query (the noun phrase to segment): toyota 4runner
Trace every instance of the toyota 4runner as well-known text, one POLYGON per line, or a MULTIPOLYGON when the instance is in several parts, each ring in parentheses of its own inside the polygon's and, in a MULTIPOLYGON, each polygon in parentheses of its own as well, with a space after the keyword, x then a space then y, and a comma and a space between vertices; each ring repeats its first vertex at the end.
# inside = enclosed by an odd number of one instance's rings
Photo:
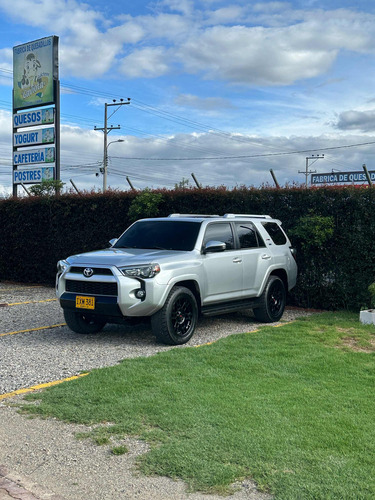
POLYGON ((168 217, 143 219, 132 224, 119 238, 110 241, 111 248, 75 255, 59 261, 56 282, 56 293, 62 307, 67 325, 76 333, 94 333, 99 331, 108 323, 122 323, 132 318, 150 316, 152 330, 159 342, 173 345, 186 343, 192 337, 200 314, 207 315, 220 314, 248 308, 253 310, 255 318, 262 322, 276 322, 282 317, 286 302, 286 294, 296 283, 297 267, 290 241, 281 227, 281 222, 266 215, 249 215, 227 214, 223 216, 180 214, 173 214, 168 217))

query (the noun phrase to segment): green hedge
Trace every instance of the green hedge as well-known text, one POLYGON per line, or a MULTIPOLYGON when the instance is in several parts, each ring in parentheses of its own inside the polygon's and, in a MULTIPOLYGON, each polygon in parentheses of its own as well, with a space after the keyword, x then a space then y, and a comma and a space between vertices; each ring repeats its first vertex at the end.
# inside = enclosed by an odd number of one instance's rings
POLYGON ((272 189, 239 188, 232 190, 217 188, 146 191, 140 192, 109 192, 105 194, 69 195, 4 200, 0 202, 0 280, 30 283, 53 284, 57 260, 72 254, 106 247, 110 238, 119 236, 134 218, 155 215, 163 216, 173 212, 222 214, 227 212, 242 213, 267 214, 280 219, 298 251, 299 277, 297 286, 290 295, 290 302, 299 306, 330 309, 341 308, 357 309, 369 303, 368 287, 375 279, 375 190, 369 189, 342 188, 338 189, 326 188, 305 190, 300 188, 272 189))

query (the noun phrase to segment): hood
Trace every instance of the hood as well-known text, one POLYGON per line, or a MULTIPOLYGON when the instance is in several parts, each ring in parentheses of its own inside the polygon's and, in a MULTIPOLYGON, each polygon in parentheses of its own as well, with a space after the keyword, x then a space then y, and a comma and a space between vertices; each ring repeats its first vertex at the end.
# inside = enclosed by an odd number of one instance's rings
POLYGON ((81 265, 94 267, 96 265, 114 266, 118 267, 130 265, 135 265, 152 263, 154 262, 159 263, 166 259, 170 260, 172 256, 177 256, 180 258, 184 255, 188 259, 192 252, 186 252, 167 250, 156 250, 124 248, 109 248, 109 249, 94 251, 71 256, 66 260, 71 265, 77 266, 81 265))

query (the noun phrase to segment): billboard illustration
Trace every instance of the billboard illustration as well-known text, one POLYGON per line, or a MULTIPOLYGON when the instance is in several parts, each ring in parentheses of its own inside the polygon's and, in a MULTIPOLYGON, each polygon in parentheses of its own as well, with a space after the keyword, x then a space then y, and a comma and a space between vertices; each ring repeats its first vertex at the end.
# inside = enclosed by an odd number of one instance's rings
POLYGON ((14 47, 13 50, 13 80, 14 102, 14 110, 29 107, 49 104, 54 102, 54 77, 57 73, 57 60, 55 46, 55 36, 45 38, 14 47))

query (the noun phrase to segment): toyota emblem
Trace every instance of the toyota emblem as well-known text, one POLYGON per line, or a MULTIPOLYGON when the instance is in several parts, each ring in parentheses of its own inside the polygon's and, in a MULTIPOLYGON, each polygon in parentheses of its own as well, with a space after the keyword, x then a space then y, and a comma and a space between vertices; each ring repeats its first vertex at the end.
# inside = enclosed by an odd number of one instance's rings
POLYGON ((83 271, 83 275, 88 278, 92 276, 94 273, 94 272, 92 268, 85 268, 83 271))

